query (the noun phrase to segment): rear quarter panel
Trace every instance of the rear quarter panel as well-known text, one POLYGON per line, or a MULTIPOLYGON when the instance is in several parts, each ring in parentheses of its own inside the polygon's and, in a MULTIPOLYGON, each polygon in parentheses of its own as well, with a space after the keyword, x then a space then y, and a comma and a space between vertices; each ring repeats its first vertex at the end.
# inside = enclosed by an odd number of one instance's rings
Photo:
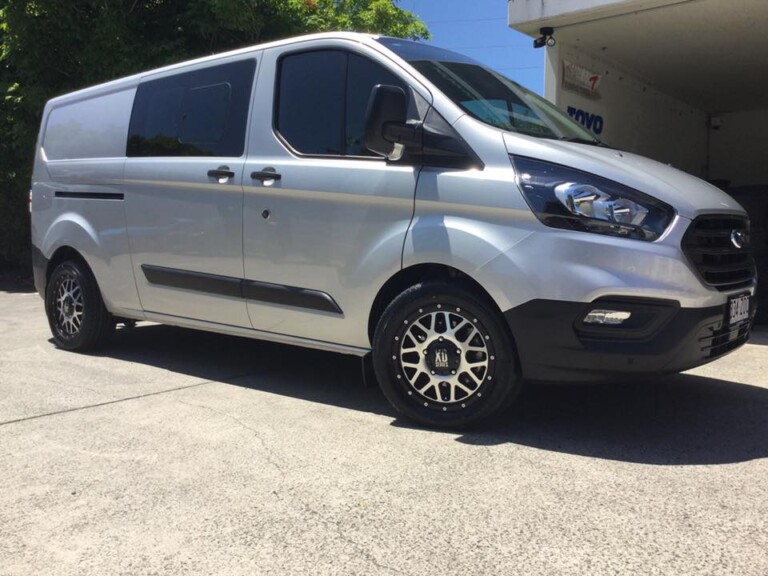
POLYGON ((71 247, 80 253, 94 272, 107 308, 113 312, 127 311, 137 313, 141 308, 135 287, 127 238, 122 184, 127 136, 135 86, 116 85, 107 88, 91 89, 52 100, 46 106, 38 139, 32 185, 32 242, 48 260, 62 247, 71 247), (111 199, 88 197, 93 193, 111 195, 111 199))

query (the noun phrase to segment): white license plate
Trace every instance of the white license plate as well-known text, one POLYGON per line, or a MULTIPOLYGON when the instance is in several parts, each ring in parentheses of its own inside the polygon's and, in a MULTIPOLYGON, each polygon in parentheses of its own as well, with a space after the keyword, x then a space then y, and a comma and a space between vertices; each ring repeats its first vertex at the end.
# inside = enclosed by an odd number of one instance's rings
POLYGON ((729 298, 728 305, 729 306, 728 310, 729 326, 749 319, 750 311, 750 294, 744 294, 729 298))

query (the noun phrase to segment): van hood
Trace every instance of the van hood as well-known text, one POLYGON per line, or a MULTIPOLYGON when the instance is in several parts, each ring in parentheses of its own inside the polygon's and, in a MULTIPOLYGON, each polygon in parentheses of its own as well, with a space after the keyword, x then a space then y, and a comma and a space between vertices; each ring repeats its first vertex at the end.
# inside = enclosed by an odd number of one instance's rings
POLYGON ((673 167, 639 155, 604 147, 531 137, 513 133, 504 133, 504 141, 509 154, 529 157, 562 165, 613 180, 661 200, 674 207, 679 215, 689 219, 708 213, 736 214, 746 216, 744 209, 731 197, 713 185, 673 167))

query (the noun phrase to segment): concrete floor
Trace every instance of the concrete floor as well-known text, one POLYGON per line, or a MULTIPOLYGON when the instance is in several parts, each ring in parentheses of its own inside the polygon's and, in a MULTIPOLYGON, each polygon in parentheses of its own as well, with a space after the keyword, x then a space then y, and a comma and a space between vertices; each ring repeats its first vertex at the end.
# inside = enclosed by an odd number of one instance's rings
POLYGON ((460 434, 420 430, 397 418, 377 389, 363 389, 355 358, 153 325, 118 331, 115 346, 95 356, 63 352, 52 346, 40 299, 35 293, 0 293, 0 575, 276 574, 537 575, 768 575, 768 330, 757 331, 749 345, 717 362, 676 377, 643 383, 586 387, 548 387, 527 390, 503 421, 487 430, 460 434))

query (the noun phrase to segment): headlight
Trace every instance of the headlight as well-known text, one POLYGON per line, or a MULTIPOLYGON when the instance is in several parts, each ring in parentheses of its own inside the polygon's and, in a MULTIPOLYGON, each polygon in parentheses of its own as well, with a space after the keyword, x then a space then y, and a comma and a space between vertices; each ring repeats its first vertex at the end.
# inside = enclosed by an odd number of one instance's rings
POLYGON ((613 181, 595 175, 559 165, 523 157, 511 156, 517 175, 517 181, 531 209, 544 224, 553 227, 652 241, 660 237, 669 225, 675 213, 671 206, 643 193, 613 181))

